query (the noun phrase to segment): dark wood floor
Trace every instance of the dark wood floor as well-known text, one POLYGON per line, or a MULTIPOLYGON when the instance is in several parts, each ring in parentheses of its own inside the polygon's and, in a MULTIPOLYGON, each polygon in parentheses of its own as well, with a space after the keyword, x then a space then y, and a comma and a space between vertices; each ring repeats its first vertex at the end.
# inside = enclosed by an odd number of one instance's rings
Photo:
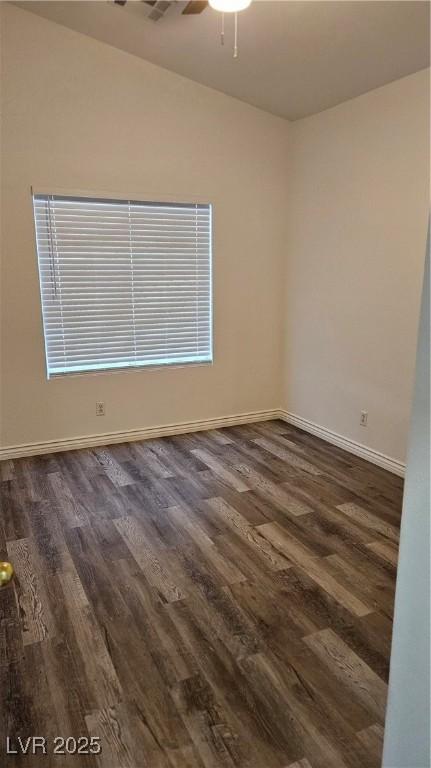
POLYGON ((402 480, 286 424, 277 421, 182 436, 5 462, 0 465, 2 517, 0 557, 14 562, 16 579, 0 591, 1 749, 4 753, 7 734, 15 748, 30 735, 47 737, 48 756, 4 757, 0 765, 121 768, 373 768, 380 765, 386 695, 402 480), (54 736, 90 736, 101 736, 101 756, 52 756, 54 736))

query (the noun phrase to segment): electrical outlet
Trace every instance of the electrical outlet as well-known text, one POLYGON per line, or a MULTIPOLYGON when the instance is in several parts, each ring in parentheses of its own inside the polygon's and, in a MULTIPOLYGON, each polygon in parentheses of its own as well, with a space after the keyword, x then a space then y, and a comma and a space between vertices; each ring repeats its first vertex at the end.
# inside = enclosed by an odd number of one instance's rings
POLYGON ((101 401, 97 402, 96 403, 96 415, 99 416, 104 416, 105 414, 105 403, 101 401))
POLYGON ((360 425, 364 427, 368 426, 367 425, 368 416, 368 412, 366 411, 361 411, 360 420, 360 425))

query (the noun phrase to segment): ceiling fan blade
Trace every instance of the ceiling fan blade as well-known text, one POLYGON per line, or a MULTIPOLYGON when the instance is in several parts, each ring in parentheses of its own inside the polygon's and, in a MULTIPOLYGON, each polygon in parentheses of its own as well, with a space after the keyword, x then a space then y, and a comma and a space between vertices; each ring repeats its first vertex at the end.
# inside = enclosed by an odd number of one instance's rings
POLYGON ((202 13, 204 11, 208 4, 207 0, 190 0, 182 12, 182 14, 187 15, 193 15, 202 13))
MULTIPOLYGON (((117 4, 121 6, 125 6, 127 2, 127 0, 114 0, 114 4, 117 4)), ((144 0, 145 3, 149 5, 154 6, 156 5, 157 0, 144 0)))

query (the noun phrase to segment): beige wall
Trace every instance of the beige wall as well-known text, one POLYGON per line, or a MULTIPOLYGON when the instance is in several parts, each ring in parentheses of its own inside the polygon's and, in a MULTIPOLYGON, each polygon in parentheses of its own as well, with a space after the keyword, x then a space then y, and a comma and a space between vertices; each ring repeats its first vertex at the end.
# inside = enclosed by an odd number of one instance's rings
POLYGON ((429 199, 428 72, 423 71, 371 92, 325 112, 291 124, 288 224, 284 409, 399 460, 404 461, 412 390, 429 199), (367 429, 358 425, 361 409, 369 412, 367 429))
POLYGON ((285 249, 287 122, 27 12, 1 3, 5 17, 3 45, 3 219, 4 225, 2 326, 3 446, 217 417, 277 407, 281 401, 282 357, 282 265, 285 249), (215 365, 69 377, 46 381, 30 191, 30 186, 123 193, 139 198, 162 199, 166 194, 192 201, 196 193, 214 203, 214 280, 215 365), (106 401, 106 417, 95 417, 95 400, 106 401))
POLYGON ((404 460, 412 385, 428 199, 427 73, 421 72, 319 114, 291 124, 16 7, 0 3, 3 20, 2 220, 3 224, 2 375, 2 446, 9 446, 220 417, 280 407, 394 458, 404 460), (45 189, 81 190, 154 198, 207 199, 214 204, 214 273, 215 365, 46 379, 30 189, 31 185, 45 189), (95 400, 106 402, 106 417, 95 417, 95 400), (369 427, 359 428, 360 410, 369 411, 369 427))

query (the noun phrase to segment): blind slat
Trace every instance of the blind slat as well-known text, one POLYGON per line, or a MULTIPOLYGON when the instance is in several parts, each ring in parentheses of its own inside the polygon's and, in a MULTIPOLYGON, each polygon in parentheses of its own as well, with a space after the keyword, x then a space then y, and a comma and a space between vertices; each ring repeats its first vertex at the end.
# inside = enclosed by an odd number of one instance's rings
POLYGON ((211 285, 211 205, 77 198, 49 195, 35 195, 33 199, 48 375, 144 366, 209 362, 212 358, 211 285))

